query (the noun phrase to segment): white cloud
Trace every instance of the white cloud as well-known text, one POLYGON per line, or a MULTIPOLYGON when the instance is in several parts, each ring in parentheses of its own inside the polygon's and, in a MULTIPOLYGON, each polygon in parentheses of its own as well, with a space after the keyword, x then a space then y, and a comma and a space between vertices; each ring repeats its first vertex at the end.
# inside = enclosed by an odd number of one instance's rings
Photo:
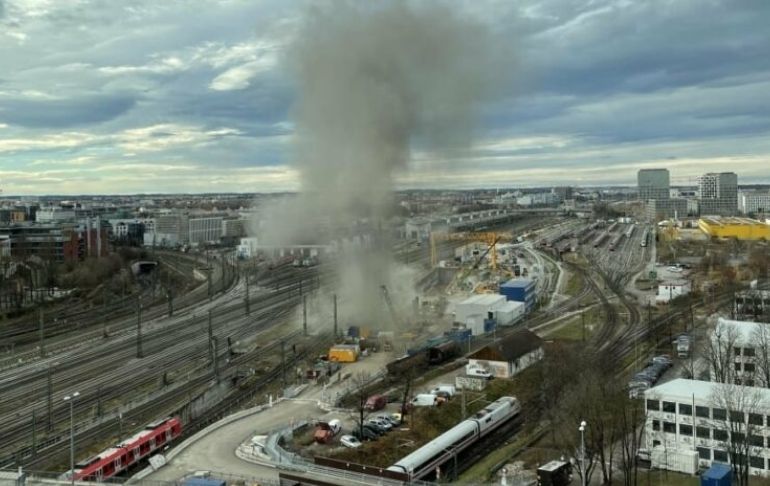
POLYGON ((140 74, 165 74, 182 71, 188 68, 188 64, 178 57, 171 56, 143 65, 106 66, 98 68, 99 72, 109 75, 140 74))
POLYGON ((245 89, 250 85, 252 79, 260 73, 268 71, 274 67, 276 60, 275 56, 265 55, 261 59, 243 64, 229 69, 222 73, 212 80, 209 86, 210 89, 218 91, 225 91, 245 89))

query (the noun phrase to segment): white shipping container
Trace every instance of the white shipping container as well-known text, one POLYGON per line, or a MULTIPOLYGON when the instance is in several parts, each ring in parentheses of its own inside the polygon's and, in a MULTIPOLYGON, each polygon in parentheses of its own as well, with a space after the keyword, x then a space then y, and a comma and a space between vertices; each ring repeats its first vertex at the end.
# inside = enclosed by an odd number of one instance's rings
POLYGON ((667 448, 662 446, 657 446, 652 449, 651 456, 651 465, 653 469, 657 468, 662 469, 689 474, 695 474, 698 470, 698 453, 694 450, 687 450, 671 448, 667 448))

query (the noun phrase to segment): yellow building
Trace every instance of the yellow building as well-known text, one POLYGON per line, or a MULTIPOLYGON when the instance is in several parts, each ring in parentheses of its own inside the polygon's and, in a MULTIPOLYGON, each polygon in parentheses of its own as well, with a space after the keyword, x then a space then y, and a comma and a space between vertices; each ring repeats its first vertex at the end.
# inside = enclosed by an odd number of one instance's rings
POLYGON ((701 218, 698 223, 699 228, 709 237, 724 238, 735 238, 743 240, 766 240, 770 241, 770 225, 759 221, 747 218, 729 217, 709 217, 705 218, 701 218))

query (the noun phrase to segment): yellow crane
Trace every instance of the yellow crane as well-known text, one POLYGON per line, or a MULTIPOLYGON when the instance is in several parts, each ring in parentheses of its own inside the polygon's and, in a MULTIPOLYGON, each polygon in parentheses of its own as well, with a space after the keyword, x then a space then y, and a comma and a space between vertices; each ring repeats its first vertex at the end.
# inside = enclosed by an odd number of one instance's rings
POLYGON ((430 237, 431 253, 431 265, 435 267, 438 263, 438 256, 437 243, 440 241, 458 241, 471 242, 476 241, 486 243, 488 246, 487 252, 491 252, 491 261, 493 270, 497 270, 497 251, 496 244, 502 241, 514 241, 515 237, 509 233, 485 232, 460 232, 454 233, 432 232, 430 237))

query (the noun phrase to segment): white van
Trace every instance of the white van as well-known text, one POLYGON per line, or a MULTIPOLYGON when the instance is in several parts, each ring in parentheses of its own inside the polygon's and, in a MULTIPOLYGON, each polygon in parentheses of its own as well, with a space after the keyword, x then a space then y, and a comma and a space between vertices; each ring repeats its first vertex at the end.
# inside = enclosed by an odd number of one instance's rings
POLYGON ((417 407, 435 406, 437 403, 437 396, 433 394, 429 393, 419 394, 414 397, 411 402, 412 406, 417 407))
POLYGON ((493 376, 489 371, 482 367, 476 364, 467 364, 466 367, 466 375, 474 377, 479 377, 489 379, 491 379, 493 376))

